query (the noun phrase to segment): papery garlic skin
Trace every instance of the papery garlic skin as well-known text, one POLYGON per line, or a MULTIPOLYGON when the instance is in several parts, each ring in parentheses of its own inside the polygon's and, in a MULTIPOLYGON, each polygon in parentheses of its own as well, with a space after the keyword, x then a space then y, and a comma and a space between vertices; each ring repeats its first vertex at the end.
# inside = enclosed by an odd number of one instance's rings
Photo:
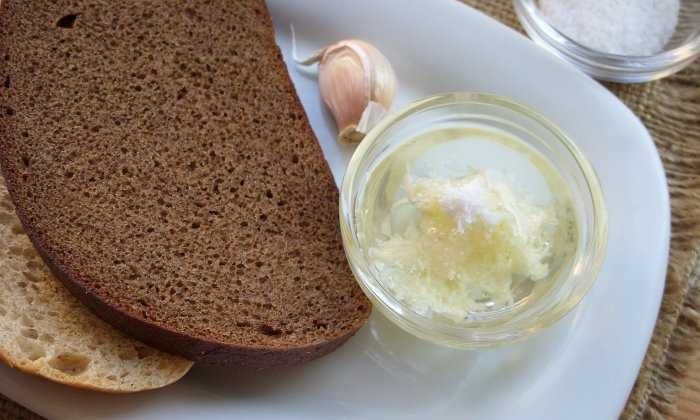
POLYGON ((394 70, 387 58, 374 46, 362 40, 349 39, 340 41, 316 52, 311 57, 299 64, 310 64, 319 61, 318 76, 320 94, 333 115, 339 130, 338 139, 340 143, 346 145, 359 143, 370 129, 385 116, 392 103, 397 91, 397 78, 394 70))

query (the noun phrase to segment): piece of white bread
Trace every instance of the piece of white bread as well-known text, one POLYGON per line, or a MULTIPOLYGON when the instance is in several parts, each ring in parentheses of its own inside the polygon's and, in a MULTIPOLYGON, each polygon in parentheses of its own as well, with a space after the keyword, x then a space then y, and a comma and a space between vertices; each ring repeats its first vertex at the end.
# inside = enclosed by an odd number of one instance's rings
POLYGON ((3 180, 0 176, 0 359, 25 372, 76 387, 106 392, 125 393, 162 387, 179 379, 189 370, 193 363, 183 358, 158 351, 122 334, 94 315, 64 288, 41 259, 23 230, 3 180))

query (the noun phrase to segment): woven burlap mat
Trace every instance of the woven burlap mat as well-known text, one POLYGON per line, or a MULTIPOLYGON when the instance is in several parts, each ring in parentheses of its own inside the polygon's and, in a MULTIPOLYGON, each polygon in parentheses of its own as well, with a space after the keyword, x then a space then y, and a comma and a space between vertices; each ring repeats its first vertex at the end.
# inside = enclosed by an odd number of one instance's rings
MULTIPOLYGON (((693 65, 675 75, 662 80, 648 83, 625 85, 608 83, 604 85, 618 96, 643 122, 655 140, 665 168, 671 194, 672 220, 671 250, 663 302, 650 346, 633 390, 622 415, 622 419, 645 419, 666 418, 673 410, 684 372, 700 347, 700 285, 697 281, 700 275, 700 62, 696 61, 693 65)), ((462 0, 470 5, 522 32, 522 28, 515 17, 510 0, 483 1, 462 0)), ((0 420, 13 419, 35 420, 41 418, 10 400, 0 396, 0 420)))

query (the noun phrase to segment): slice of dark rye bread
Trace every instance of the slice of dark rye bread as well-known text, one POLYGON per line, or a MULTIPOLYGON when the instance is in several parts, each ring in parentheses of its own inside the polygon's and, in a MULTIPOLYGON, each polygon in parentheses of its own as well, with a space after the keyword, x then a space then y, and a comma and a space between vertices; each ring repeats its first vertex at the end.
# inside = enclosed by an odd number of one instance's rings
POLYGON ((337 187, 299 101, 275 40, 271 20, 263 1, 207 1, 161 0, 24 2, 3 0, 0 16, 0 165, 22 224, 40 254, 69 290, 96 314, 124 332, 156 348, 194 360, 248 368, 264 368, 300 364, 335 350, 364 324, 372 308, 350 272, 339 233, 337 187))

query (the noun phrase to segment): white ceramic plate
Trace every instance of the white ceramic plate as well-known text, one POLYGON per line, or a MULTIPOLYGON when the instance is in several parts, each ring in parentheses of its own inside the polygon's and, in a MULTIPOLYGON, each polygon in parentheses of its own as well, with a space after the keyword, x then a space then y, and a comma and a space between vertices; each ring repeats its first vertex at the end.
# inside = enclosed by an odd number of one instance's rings
POLYGON ((19 373, 3 365, 0 369, 0 392, 47 417, 72 419, 85 418, 435 418, 504 419, 615 419, 622 410, 638 372, 654 326, 662 294, 668 255, 670 220, 668 194, 662 166, 650 136, 635 116, 602 86, 504 26, 454 0, 351 0, 268 1, 280 43, 299 94, 339 183, 352 150, 336 145, 334 125, 318 96, 314 70, 300 70, 291 60, 290 24, 295 26, 299 56, 346 37, 364 38, 379 47, 394 64, 401 84, 396 106, 441 91, 472 90, 496 93, 523 101, 549 115, 576 138, 598 172, 608 202, 610 227, 609 250, 600 278, 586 299, 569 316, 535 339, 496 351, 467 352, 436 347, 409 336, 377 314, 351 341, 336 352, 305 366, 268 373, 245 373, 215 367, 197 366, 182 381, 160 390, 133 395, 103 395, 72 389, 19 373))

